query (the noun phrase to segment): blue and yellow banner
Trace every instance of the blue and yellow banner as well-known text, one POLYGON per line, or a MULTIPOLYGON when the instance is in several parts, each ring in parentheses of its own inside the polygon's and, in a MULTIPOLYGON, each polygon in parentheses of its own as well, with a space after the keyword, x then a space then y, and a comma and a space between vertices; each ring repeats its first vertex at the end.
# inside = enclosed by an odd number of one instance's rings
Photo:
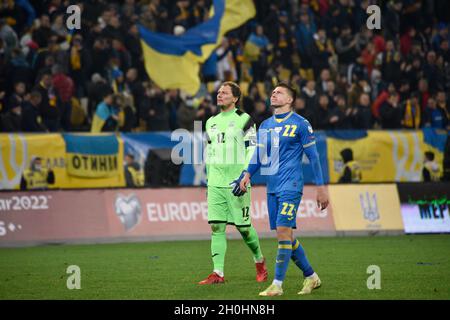
POLYGON ((18 134, 0 134, 0 190, 9 190, 20 188, 20 182, 23 172, 30 167, 30 163, 33 158, 38 157, 43 158, 43 167, 50 168, 54 171, 56 179, 54 187, 63 187, 66 175, 65 170, 65 144, 60 134, 52 134, 48 133, 40 134, 18 134))
POLYGON ((95 135, 63 134, 66 146, 67 174, 74 176, 88 178, 102 178, 116 176, 123 167, 122 162, 123 157, 119 157, 119 143, 116 135, 95 135))
POLYGON ((89 188, 112 187, 123 187, 125 183, 123 168, 123 143, 121 139, 114 136, 110 137, 104 136, 86 135, 82 136, 72 135, 46 134, 0 134, 0 190, 12 190, 20 188, 20 182, 23 172, 30 167, 31 160, 35 157, 40 157, 43 161, 43 167, 54 170, 55 183, 48 188, 89 188), (67 151, 66 153, 67 141, 69 146, 67 151))
POLYGON ((334 183, 338 182, 343 170, 344 165, 340 153, 343 149, 350 148, 353 152, 354 160, 358 162, 362 174, 362 178, 361 182, 392 182, 421 181, 424 158, 424 153, 430 151, 434 153, 437 165, 441 166, 441 173, 447 133, 438 131, 431 129, 422 129, 424 130, 396 131, 363 131, 351 130, 345 131, 327 132, 327 146, 328 162, 330 182, 334 183))
POLYGON ((151 79, 160 87, 164 89, 181 89, 191 95, 195 95, 200 88, 200 80, 199 76, 200 64, 206 61, 215 48, 220 44, 225 33, 240 26, 255 15, 256 11, 252 0, 214 0, 210 19, 188 30, 183 34, 178 36, 153 32, 140 25, 139 29, 146 70, 151 79))
MULTIPOLYGON (((0 190, 19 188, 23 171, 29 167, 32 157, 42 157, 44 167, 51 168, 55 174, 56 182, 49 188, 84 188, 123 187, 125 183, 123 168, 124 150, 134 155, 136 160, 143 166, 150 149, 170 149, 177 145, 177 141, 172 141, 170 132, 153 133, 105 134, 0 134, 0 190)), ((336 183, 339 179, 344 166, 340 153, 344 148, 352 148, 354 158, 359 164, 362 174, 362 182, 413 182, 422 180, 422 172, 425 152, 433 152, 435 162, 443 172, 443 160, 448 132, 429 129, 397 131, 360 131, 356 130, 342 131, 316 132, 317 145, 325 182, 336 183)), ((205 182, 205 165, 199 158, 198 164, 183 164, 180 176, 180 185, 199 185, 205 182)), ((313 176, 310 164, 304 155, 303 162, 305 183, 313 184, 313 176)), ((192 150, 199 150, 203 141, 200 136, 198 139, 193 139, 192 150)), ((255 175, 255 184, 264 183, 262 178, 255 175)))

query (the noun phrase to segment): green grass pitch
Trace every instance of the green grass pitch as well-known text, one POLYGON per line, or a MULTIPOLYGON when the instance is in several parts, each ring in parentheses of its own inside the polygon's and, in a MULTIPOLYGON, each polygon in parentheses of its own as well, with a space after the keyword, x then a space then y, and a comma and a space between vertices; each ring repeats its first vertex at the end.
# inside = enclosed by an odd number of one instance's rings
MULTIPOLYGON (((450 299, 450 235, 406 235, 400 236, 301 238, 311 264, 322 279, 322 287, 308 296, 297 295, 301 285, 301 273, 294 264, 290 263, 284 286, 284 296, 274 298, 262 298, 257 296, 269 283, 256 283, 255 270, 250 251, 241 240, 229 240, 225 268, 225 285, 201 286, 195 284, 211 273, 212 265, 210 257, 210 241, 183 241, 115 244, 42 246, 23 248, 0 248, 0 299, 163 299, 167 300, 226 299, 438 299, 450 299), (69 275, 65 271, 69 265, 78 265, 81 270, 81 290, 67 290, 66 282, 69 275), (367 289, 367 268, 372 264, 381 268, 381 290, 371 290, 367 289)), ((273 280, 276 249, 276 239, 261 239, 261 246, 268 260, 269 281, 273 280)))

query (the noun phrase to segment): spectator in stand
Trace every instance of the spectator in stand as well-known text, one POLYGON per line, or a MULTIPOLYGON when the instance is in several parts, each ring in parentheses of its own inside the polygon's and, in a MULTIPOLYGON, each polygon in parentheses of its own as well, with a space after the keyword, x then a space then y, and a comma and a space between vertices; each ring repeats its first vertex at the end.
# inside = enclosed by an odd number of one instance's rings
POLYGON ((443 79, 438 67, 436 63, 437 59, 437 56, 435 51, 429 51, 426 55, 426 62, 424 66, 423 67, 423 72, 424 76, 427 80, 429 85, 429 89, 433 92, 436 92, 440 84, 443 83, 443 79))
POLYGON ((336 41, 336 51, 338 55, 339 59, 339 72, 346 73, 349 65, 355 60, 357 56, 357 52, 356 47, 357 40, 353 37, 351 28, 348 24, 343 26, 341 30, 340 35, 336 41))
POLYGON ((274 44, 274 48, 275 58, 277 62, 281 62, 286 69, 292 69, 292 57, 294 45, 293 40, 294 39, 290 28, 288 15, 286 11, 279 11, 278 18, 276 24, 272 26, 273 33, 272 39, 269 34, 269 38, 274 44))
POLYGON ((352 127, 358 129, 363 129, 365 130, 373 128, 373 120, 372 113, 370 107, 370 98, 369 94, 365 93, 361 93, 359 97, 359 102, 357 106, 353 108, 351 116, 352 120, 352 127))
POLYGON ((420 94, 417 92, 413 92, 409 98, 402 102, 400 107, 403 111, 403 121, 402 119, 403 128, 410 129, 416 129, 420 128, 422 119, 422 114, 421 107, 419 102, 420 94))
POLYGON ((26 86, 24 82, 18 82, 14 84, 14 91, 9 98, 7 103, 6 105, 6 109, 8 110, 18 105, 19 103, 21 106, 24 101, 26 93, 26 86))
POLYGON ((72 39, 71 46, 69 50, 70 54, 69 71, 69 75, 74 82, 76 86, 76 95, 79 97, 86 95, 86 84, 89 78, 88 73, 91 68, 91 57, 89 53, 89 49, 84 47, 83 36, 80 34, 75 34, 72 39))
MULTIPOLYGON (((256 102, 255 100, 255 110, 253 114, 252 113, 252 118, 256 125, 257 130, 258 129, 261 123, 268 118, 272 116, 272 113, 265 103, 265 102, 261 100, 257 100, 256 102)), ((296 99, 299 100, 301 99, 296 99)), ((304 100, 303 103, 304 105, 304 100)))
POLYGON ((450 53, 449 44, 450 40, 444 39, 441 43, 438 51, 437 51, 439 55, 443 57, 443 59, 446 64, 450 64, 450 53))
POLYGON ((40 17, 39 21, 38 26, 33 32, 33 36, 32 37, 33 39, 37 44, 40 48, 44 48, 48 46, 48 41, 53 33, 51 29, 50 19, 48 15, 44 14, 40 17))
POLYGON ((316 34, 313 35, 314 43, 312 55, 313 55, 312 64, 314 71, 315 78, 319 74, 320 70, 325 69, 330 67, 329 61, 331 57, 336 55, 334 46, 332 40, 328 38, 325 29, 319 28, 316 34))
POLYGON ((309 80, 311 81, 307 81, 306 85, 303 88, 301 95, 304 98, 307 110, 314 110, 317 103, 317 94, 315 88, 315 81, 309 80))
POLYGON ((314 35, 317 30, 314 20, 306 13, 302 13, 300 16, 299 22, 296 27, 295 37, 296 41, 297 48, 300 55, 301 67, 304 69, 311 69, 313 66, 312 60, 313 62, 314 42, 314 35))
POLYGON ((329 108, 329 99, 327 95, 323 94, 319 96, 318 103, 318 107, 316 113, 315 111, 314 127, 319 130, 324 130, 328 128, 329 128, 330 120, 331 116, 331 112, 329 108))
POLYGON ((448 24, 441 22, 438 26, 438 33, 433 37, 432 42, 432 48, 434 51, 438 51, 443 41, 448 40, 446 41, 450 41, 450 36, 448 28, 448 24))
MULTIPOLYGON (((141 118, 145 121, 146 125, 146 131, 168 131, 170 127, 169 120, 170 115, 165 103, 165 94, 160 88, 156 87, 146 87, 144 98, 142 99, 140 108, 141 114, 141 118)), ((195 114, 191 116, 195 119, 195 114)), ((180 105, 179 110, 183 107, 180 105)))
POLYGON ((92 122, 91 131, 93 133, 105 132, 109 132, 116 131, 120 125, 119 122, 120 118, 119 111, 120 113, 119 107, 114 105, 114 94, 112 90, 110 90, 104 94, 103 101, 98 105, 92 122))
POLYGON ((57 98, 58 107, 61 113, 61 124, 62 128, 66 131, 71 131, 71 110, 72 112, 71 100, 74 94, 75 88, 73 80, 63 72, 63 68, 59 65, 54 65, 52 68, 52 85, 55 91, 57 98))
POLYGON ((60 127, 60 111, 59 107, 57 103, 57 98, 54 92, 54 88, 52 86, 52 78, 51 74, 49 70, 43 70, 42 74, 40 75, 38 84, 35 86, 34 90, 38 91, 41 96, 41 100, 39 104, 40 114, 42 118, 42 122, 47 129, 52 132, 59 131, 60 127))
POLYGON ((330 72, 330 70, 325 68, 320 73, 320 78, 318 82, 317 81, 316 90, 318 94, 328 93, 328 85, 331 77, 330 72))
POLYGON ((33 90, 30 94, 29 101, 25 101, 23 105, 22 114, 22 128, 24 132, 48 132, 40 112, 40 105, 42 101, 42 97, 41 93, 37 90, 33 90))
POLYGON ((0 112, 0 132, 23 132, 22 123, 22 107, 23 103, 22 100, 14 99, 10 99, 10 104, 8 109, 9 110, 2 114, 0 112))
POLYGON ((434 97, 429 97, 427 107, 425 108, 424 115, 424 127, 430 127, 436 129, 444 129, 448 128, 449 124, 449 116, 445 109, 438 107, 437 103, 434 97))
POLYGON ((379 111, 381 120, 381 125, 383 129, 399 129, 402 127, 402 123, 403 113, 398 101, 399 98, 397 93, 391 93, 388 98, 381 106, 379 111))
POLYGON ((422 110, 424 110, 427 104, 430 94, 428 87, 428 82, 425 78, 421 78, 419 81, 418 86, 419 102, 422 110))
POLYGON ((348 105, 346 99, 344 95, 338 95, 336 98, 336 103, 337 107, 332 110, 329 120, 330 127, 333 129, 351 129, 351 119, 352 109, 348 105))
POLYGON ((391 82, 398 86, 400 81, 401 69, 401 57, 400 52, 396 50, 394 41, 389 39, 386 43, 386 49, 384 53, 380 53, 379 57, 381 64, 381 70, 383 77, 384 82, 391 82))
POLYGON ((105 79, 99 74, 95 72, 92 76, 90 81, 87 86, 87 94, 89 103, 88 106, 88 111, 89 117, 92 117, 98 104, 103 100, 105 93, 111 90, 111 88, 105 79))
POLYGON ((212 104, 212 100, 210 96, 208 95, 201 101, 195 114, 196 115, 195 120, 196 121, 201 121, 202 125, 202 130, 205 131, 206 129, 205 124, 206 126, 206 122, 209 118, 217 113, 217 108, 212 104))

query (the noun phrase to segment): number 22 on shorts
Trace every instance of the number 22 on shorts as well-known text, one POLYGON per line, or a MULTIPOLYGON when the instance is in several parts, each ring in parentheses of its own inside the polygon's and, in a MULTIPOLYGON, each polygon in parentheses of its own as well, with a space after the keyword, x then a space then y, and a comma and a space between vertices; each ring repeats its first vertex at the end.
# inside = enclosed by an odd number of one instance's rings
POLYGON ((282 203, 283 207, 280 213, 280 214, 289 216, 288 219, 288 220, 292 220, 294 218, 293 215, 293 211, 296 205, 292 204, 285 202, 284 202, 282 203), (287 210, 288 208, 288 212, 287 210))

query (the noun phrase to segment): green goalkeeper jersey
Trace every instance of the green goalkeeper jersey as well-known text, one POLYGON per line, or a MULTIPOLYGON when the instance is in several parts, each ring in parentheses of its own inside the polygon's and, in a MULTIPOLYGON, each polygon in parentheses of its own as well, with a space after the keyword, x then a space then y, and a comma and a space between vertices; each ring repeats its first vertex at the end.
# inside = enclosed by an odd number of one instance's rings
POLYGON ((220 113, 208 119, 206 123, 206 129, 208 142, 206 148, 206 159, 207 181, 208 186, 221 187, 230 187, 230 183, 237 178, 247 166, 255 150, 256 144, 256 127, 250 116, 246 113, 235 108, 230 111, 220 113))

